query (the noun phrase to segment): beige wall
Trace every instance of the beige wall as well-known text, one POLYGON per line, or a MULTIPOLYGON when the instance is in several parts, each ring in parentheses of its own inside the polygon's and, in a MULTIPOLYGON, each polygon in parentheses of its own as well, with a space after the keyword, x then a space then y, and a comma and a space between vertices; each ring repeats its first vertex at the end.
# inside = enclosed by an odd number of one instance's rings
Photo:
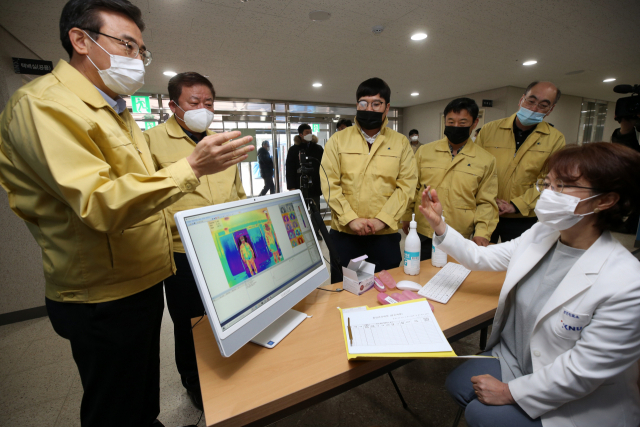
MULTIPOLYGON (((2 243, 0 247, 0 314, 36 307, 44 305, 44 281, 40 249, 22 221, 10 210, 6 193, 0 188, 0 239, 2 243)), ((12 57, 35 59, 40 59, 0 26, 0 110, 3 110, 9 98, 23 83, 23 78, 13 71, 12 57)))
MULTIPOLYGON (((518 102, 525 88, 508 86, 487 91, 453 97, 439 101, 403 108, 403 131, 407 134, 412 129, 417 129, 420 133, 420 142, 425 143, 434 141, 440 138, 440 116, 447 104, 452 100, 459 97, 468 97, 475 100, 481 108, 485 108, 485 123, 506 117, 516 112, 518 107, 518 102), (493 108, 481 107, 481 103, 483 99, 493 100, 493 108)), ((545 120, 551 123, 564 134, 568 144, 577 143, 582 97, 563 95, 554 110, 545 120)))

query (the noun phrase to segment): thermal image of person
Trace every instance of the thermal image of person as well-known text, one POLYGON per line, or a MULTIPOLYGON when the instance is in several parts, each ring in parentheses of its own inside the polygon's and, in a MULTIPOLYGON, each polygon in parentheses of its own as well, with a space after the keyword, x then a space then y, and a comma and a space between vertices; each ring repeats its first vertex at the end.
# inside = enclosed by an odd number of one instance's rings
POLYGON ((265 227, 265 238, 269 249, 273 255, 274 262, 277 263, 281 261, 281 259, 273 233, 268 223, 265 227))
POLYGON ((241 256, 243 260, 249 269, 250 276, 257 274, 257 268, 255 264, 255 256, 253 250, 246 240, 246 236, 241 236, 240 239, 241 243, 240 246, 240 250, 241 256))

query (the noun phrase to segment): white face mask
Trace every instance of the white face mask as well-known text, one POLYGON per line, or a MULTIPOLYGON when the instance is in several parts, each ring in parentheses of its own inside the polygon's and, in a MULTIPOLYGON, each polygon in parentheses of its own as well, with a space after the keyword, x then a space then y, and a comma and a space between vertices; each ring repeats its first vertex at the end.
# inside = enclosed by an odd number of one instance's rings
POLYGON ((313 136, 312 134, 308 134, 303 137, 304 140, 309 142, 312 141, 313 136))
POLYGON ((174 102, 177 107, 181 109, 184 113, 184 120, 179 118, 176 114, 176 119, 182 120, 189 129, 195 132, 201 133, 206 131, 209 127, 214 117, 214 113, 209 110, 205 108, 186 111, 181 108, 178 104, 174 102))
POLYGON ((418 141, 419 137, 415 135, 414 135, 410 137, 410 139, 413 143, 414 142, 418 141))
POLYGON ((565 230, 577 224, 583 217, 595 213, 593 212, 582 214, 575 214, 575 209, 580 202, 594 198, 600 195, 599 194, 583 199, 573 196, 548 190, 542 192, 534 210, 540 222, 558 231, 565 230))
POLYGON ((85 32, 86 35, 99 47, 110 56, 110 68, 105 70, 101 70, 96 66, 87 54, 89 60, 97 70, 102 80, 107 87, 114 92, 121 95, 132 95, 144 85, 144 80, 145 68, 142 60, 118 55, 113 55, 108 52, 94 40, 85 32))

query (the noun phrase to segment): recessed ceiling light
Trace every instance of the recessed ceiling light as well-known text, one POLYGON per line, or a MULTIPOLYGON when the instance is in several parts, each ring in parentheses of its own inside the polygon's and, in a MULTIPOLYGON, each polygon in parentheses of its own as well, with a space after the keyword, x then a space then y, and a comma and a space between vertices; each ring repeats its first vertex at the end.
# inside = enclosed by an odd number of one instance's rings
POLYGON ((162 73, 166 76, 172 77, 177 75, 177 73, 173 71, 166 71, 162 73))
POLYGON ((322 87, 322 83, 313 83, 313 85, 311 86, 316 87, 322 87))
POLYGON ((411 40, 417 41, 426 39, 427 38, 427 34, 425 33, 416 33, 411 36, 411 40))
POLYGON ((535 60, 530 60, 523 63, 524 66, 529 66, 534 65, 538 62, 535 60))
POLYGON ((309 12, 309 19, 313 21, 325 21, 331 18, 331 13, 324 11, 316 10, 309 12))
POLYGON ((418 92, 415 92, 411 93, 411 96, 417 96, 420 94, 418 92))
POLYGON ((602 81, 606 83, 608 82, 612 82, 616 80, 615 78, 608 78, 602 81))

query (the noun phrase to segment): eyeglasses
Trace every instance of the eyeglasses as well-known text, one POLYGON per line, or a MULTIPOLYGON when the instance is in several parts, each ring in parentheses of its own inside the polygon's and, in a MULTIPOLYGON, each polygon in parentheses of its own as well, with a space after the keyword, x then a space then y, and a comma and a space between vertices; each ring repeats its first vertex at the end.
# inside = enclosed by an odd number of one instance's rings
POLYGON ((147 66, 152 62, 152 56, 151 52, 144 48, 141 49, 137 43, 133 41, 120 39, 100 32, 86 29, 83 31, 88 31, 105 36, 118 41, 125 47, 125 56, 132 58, 137 58, 139 53, 144 65, 147 66))
POLYGON ((375 100, 371 102, 370 103, 365 100, 360 100, 362 101, 358 101, 357 105, 359 109, 364 110, 370 105, 371 105, 372 109, 377 110, 384 105, 384 102, 382 101, 375 100))
POLYGON ((562 180, 556 180, 553 184, 547 179, 538 179, 535 184, 536 188, 541 194, 543 190, 550 190, 557 193, 563 193, 564 188, 576 188, 593 190, 598 191, 603 191, 597 188, 580 186, 570 185, 565 185, 562 180))
POLYGON ((538 100, 534 97, 528 97, 530 98, 525 98, 523 103, 527 108, 532 109, 537 107, 539 110, 546 111, 551 108, 552 105, 548 102, 547 101, 535 102, 538 100))

